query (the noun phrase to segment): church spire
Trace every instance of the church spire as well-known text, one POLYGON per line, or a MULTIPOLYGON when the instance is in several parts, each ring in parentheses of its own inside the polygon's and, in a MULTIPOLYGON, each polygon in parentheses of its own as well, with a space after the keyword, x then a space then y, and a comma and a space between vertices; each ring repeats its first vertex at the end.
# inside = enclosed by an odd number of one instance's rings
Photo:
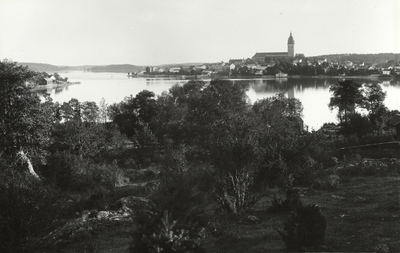
POLYGON ((295 44, 292 34, 292 32, 290 32, 290 35, 288 39, 288 55, 289 57, 293 57, 295 56, 294 51, 294 44, 295 44))
POLYGON ((290 35, 288 39, 288 44, 295 44, 292 34, 292 32, 290 32, 290 35))

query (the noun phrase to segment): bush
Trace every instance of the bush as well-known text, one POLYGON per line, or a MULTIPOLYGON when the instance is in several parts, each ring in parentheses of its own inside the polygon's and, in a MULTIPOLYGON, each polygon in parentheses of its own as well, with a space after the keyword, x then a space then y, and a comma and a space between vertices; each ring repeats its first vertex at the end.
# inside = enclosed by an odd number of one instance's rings
POLYGON ((361 176, 369 176, 386 175, 390 171, 389 167, 385 164, 381 163, 383 164, 377 165, 359 164, 346 166, 345 168, 337 170, 337 172, 340 177, 361 176))
POLYGON ((339 176, 337 175, 332 174, 323 179, 318 179, 314 181, 312 187, 315 189, 330 190, 334 190, 338 188, 341 180, 339 176))
POLYGON ((211 182, 209 171, 199 169, 185 172, 171 167, 164 170, 161 177, 160 185, 152 191, 149 197, 151 201, 149 205, 138 211, 135 219, 135 223, 138 227, 133 236, 130 252, 166 252, 204 252, 202 245, 205 234, 205 228, 208 222, 207 216, 205 210, 211 190, 211 186, 207 186, 211 182))
POLYGON ((310 205, 308 206, 299 206, 296 210, 296 212, 289 217, 287 219, 284 223, 283 231, 276 230, 280 235, 285 244, 288 251, 306 251, 313 247, 314 248, 318 247, 323 245, 324 241, 326 226, 326 220, 322 213, 320 209, 317 205, 310 205))
POLYGON ((82 191, 91 190, 94 188, 102 187, 110 189, 116 184, 120 183, 122 175, 121 172, 116 164, 95 164, 88 160, 66 152, 53 154, 49 159, 47 165, 42 168, 41 172, 48 182, 54 184, 61 189, 65 190, 82 191))
POLYGON ((215 189, 215 193, 218 201, 226 211, 234 213, 239 213, 249 207, 255 204, 258 199, 258 197, 255 193, 251 188, 254 178, 254 173, 250 170, 252 169, 244 168, 239 170, 227 172, 227 173, 219 176, 216 182, 215 189))
POLYGON ((205 228, 199 226, 195 223, 190 225, 186 224, 185 228, 175 220, 173 220, 172 216, 168 211, 164 211, 162 216, 160 211, 147 209, 147 210, 138 213, 137 217, 140 222, 137 231, 134 235, 129 252, 134 253, 171 252, 179 252, 184 253, 193 252, 206 252, 201 246, 205 237, 205 228))
POLYGON ((42 184, 42 182, 19 170, 13 167, 3 168, 0 167, 0 252, 40 252, 39 239, 56 226, 57 222, 57 218, 59 214, 53 190, 48 188, 42 184))
POLYGON ((297 208, 302 206, 302 202, 300 198, 300 195, 298 190, 293 188, 290 184, 286 189, 285 194, 285 199, 283 200, 275 195, 271 205, 268 209, 269 212, 273 213, 280 212, 284 212, 294 210, 297 208))

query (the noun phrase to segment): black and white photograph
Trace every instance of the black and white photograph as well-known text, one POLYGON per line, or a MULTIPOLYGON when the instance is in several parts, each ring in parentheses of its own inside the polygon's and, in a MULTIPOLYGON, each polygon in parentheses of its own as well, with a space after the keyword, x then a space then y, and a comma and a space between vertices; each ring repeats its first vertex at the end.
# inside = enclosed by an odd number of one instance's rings
POLYGON ((209 253, 310 252, 400 252, 400 0, 0 0, 0 253, 209 253))

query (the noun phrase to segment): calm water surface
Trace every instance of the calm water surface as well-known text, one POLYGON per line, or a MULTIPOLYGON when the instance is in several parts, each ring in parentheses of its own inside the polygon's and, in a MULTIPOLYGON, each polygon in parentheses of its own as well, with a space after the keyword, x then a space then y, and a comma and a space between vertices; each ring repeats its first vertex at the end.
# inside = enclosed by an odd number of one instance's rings
MULTIPOLYGON (((55 102, 64 102, 68 101, 72 98, 77 98, 80 102, 89 101, 93 101, 99 103, 103 97, 108 104, 121 101, 127 96, 136 94, 145 89, 152 91, 158 96, 164 91, 168 91, 170 87, 176 84, 185 84, 188 80, 182 80, 163 78, 128 78, 126 73, 92 72, 74 71, 70 72, 59 73, 63 77, 68 77, 71 82, 81 82, 81 84, 60 88, 52 89, 43 92, 49 93, 55 102)), ((253 103, 258 99, 272 96, 280 92, 284 92, 287 96, 298 98, 302 103, 304 108, 303 117, 305 124, 311 129, 319 129, 326 122, 337 122, 336 115, 336 111, 329 111, 328 104, 330 99, 329 86, 337 82, 337 79, 297 78, 293 79, 292 78, 279 80, 271 79, 255 79, 247 80, 250 84, 250 89, 247 94, 253 103)), ((378 80, 374 80, 379 82, 383 89, 387 94, 385 105, 392 110, 400 110, 400 81, 378 80)), ((355 80, 359 82, 373 82, 370 80, 355 80)), ((209 81, 209 79, 204 79, 204 81, 209 81)))

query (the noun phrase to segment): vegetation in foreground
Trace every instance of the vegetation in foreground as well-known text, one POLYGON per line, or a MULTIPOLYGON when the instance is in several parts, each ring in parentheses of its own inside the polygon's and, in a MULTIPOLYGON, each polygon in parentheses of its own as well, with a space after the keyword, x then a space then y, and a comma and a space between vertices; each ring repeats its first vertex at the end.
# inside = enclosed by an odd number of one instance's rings
POLYGON ((304 132, 301 119, 302 107, 300 100, 287 98, 281 94, 249 104, 245 95, 249 84, 215 79, 209 84, 191 81, 182 86, 174 86, 156 99, 151 91, 143 91, 117 104, 82 102, 74 99, 60 105, 47 96, 42 100, 23 85, 26 80, 34 77, 35 73, 12 62, 2 61, 0 65, 1 84, 0 159, 0 230, 2 241, 0 246, 1 252, 160 252, 229 252, 302 251, 399 251, 398 231, 399 195, 397 172, 399 174, 398 150, 374 150, 374 158, 387 158, 379 160, 366 159, 366 151, 349 149, 342 153, 338 148, 349 145, 351 139, 360 142, 387 137, 381 135, 383 118, 391 113, 383 105, 384 94, 376 87, 366 88, 365 94, 355 82, 339 83, 331 88, 333 95, 330 106, 338 108, 343 139, 335 141, 327 139, 320 132, 304 132), (370 123, 367 130, 357 127, 360 117, 370 123), (366 109, 369 114, 357 116, 357 107, 366 109), (351 89, 351 96, 344 97, 337 94, 351 89))

